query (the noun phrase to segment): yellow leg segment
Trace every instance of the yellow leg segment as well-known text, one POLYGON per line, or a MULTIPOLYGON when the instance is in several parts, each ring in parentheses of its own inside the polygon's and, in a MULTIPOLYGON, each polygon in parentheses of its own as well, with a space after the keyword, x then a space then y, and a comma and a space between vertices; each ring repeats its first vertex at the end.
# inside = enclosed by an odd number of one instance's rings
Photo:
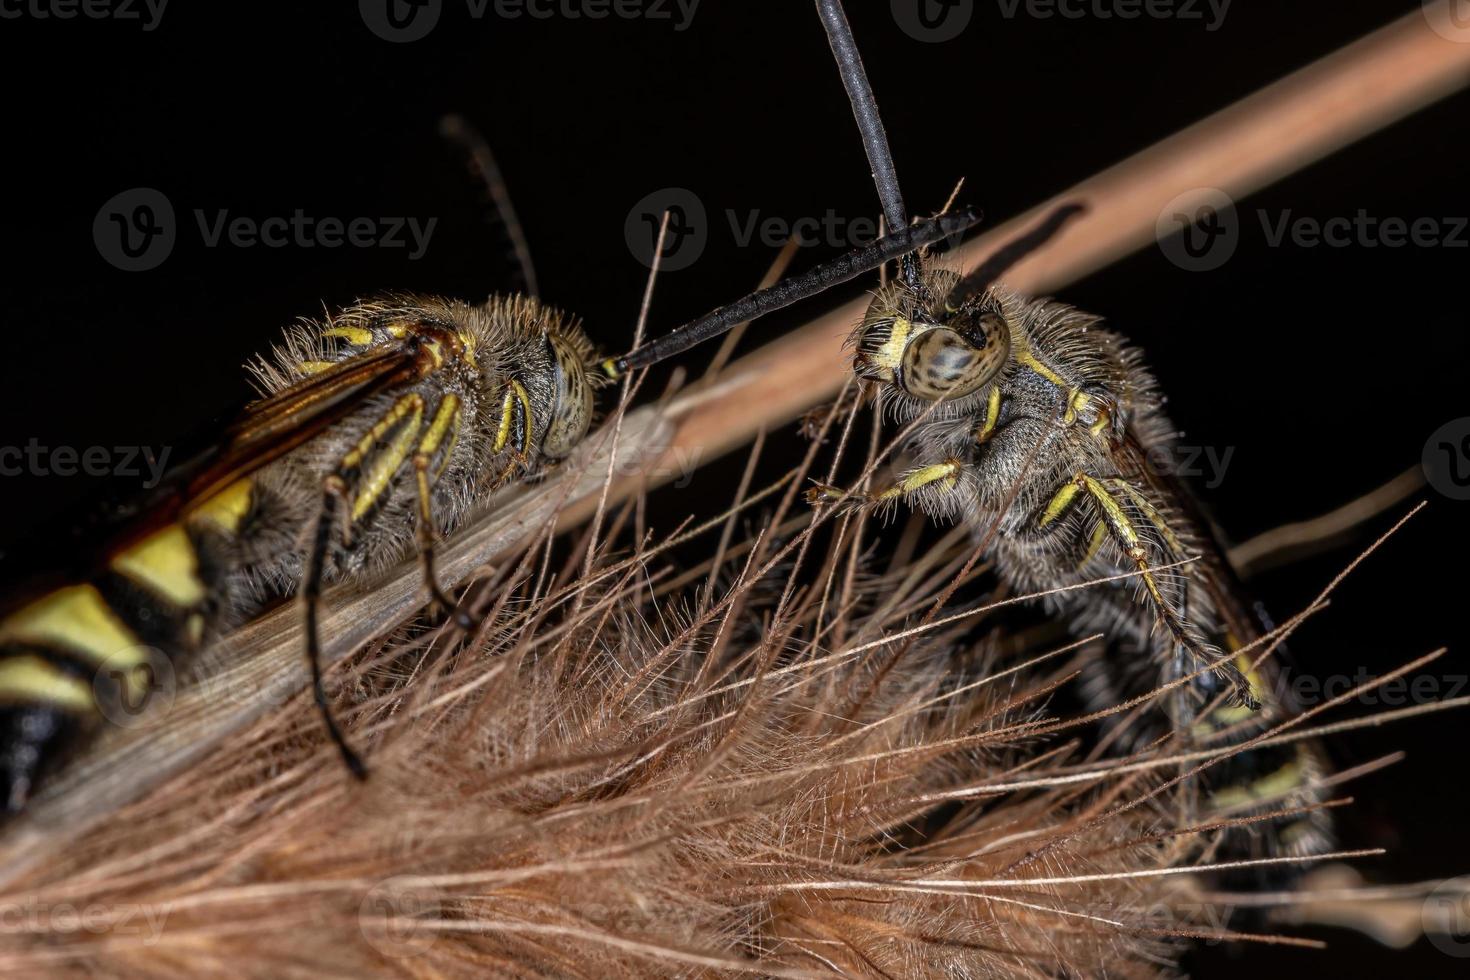
POLYGON ((342 468, 348 470, 359 468, 369 452, 390 433, 394 434, 382 453, 374 456, 362 478, 350 514, 349 523, 356 523, 369 511, 387 489, 396 473, 407 459, 422 427, 425 404, 423 397, 416 392, 402 396, 344 458, 342 468))
POLYGON ((503 450, 510 441, 514 429, 515 409, 518 402, 522 411, 522 427, 521 440, 517 450, 523 455, 527 453, 532 442, 532 409, 528 394, 520 382, 512 378, 507 382, 502 408, 502 416, 492 448, 497 453, 503 450))
POLYGON ((1254 710, 1261 706, 1250 684, 1235 665, 1227 661, 1219 663, 1189 632, 1178 613, 1166 600, 1154 574, 1138 531, 1119 500, 1104 483, 1085 473, 1077 473, 1070 484, 1058 491, 1038 521, 1043 527, 1059 518, 1082 491, 1097 505, 1106 526, 1140 574, 1140 578, 1158 616, 1174 639, 1198 659, 1211 664, 1216 674, 1232 686, 1237 702, 1254 710))
MULTIPOLYGON (((458 433, 461 398, 451 393, 441 400, 428 427, 414 452, 413 459, 418 506, 417 539, 425 584, 433 602, 446 611, 455 610, 455 604, 443 590, 437 579, 435 558, 436 526, 433 518, 430 468, 435 455, 444 447, 445 457, 435 475, 435 479, 447 464, 447 459, 458 433)), ((468 613, 456 612, 456 623, 467 630, 475 625, 468 613)))
POLYGON ((994 385, 991 389, 988 397, 985 417, 981 429, 976 435, 977 444, 982 445, 990 440, 995 434, 999 421, 1002 399, 999 385, 994 385))
POLYGON ((953 491, 963 464, 957 459, 950 459, 940 463, 914 469, 904 474, 891 486, 879 492, 862 493, 858 492, 849 493, 837 487, 819 483, 806 492, 810 504, 833 503, 846 500, 855 502, 859 506, 889 503, 939 483, 945 492, 953 491))

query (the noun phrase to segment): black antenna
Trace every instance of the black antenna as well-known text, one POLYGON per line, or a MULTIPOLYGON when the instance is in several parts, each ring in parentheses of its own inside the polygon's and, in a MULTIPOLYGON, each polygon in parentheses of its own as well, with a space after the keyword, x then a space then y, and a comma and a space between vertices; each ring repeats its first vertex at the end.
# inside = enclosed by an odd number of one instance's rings
POLYGON ((524 231, 512 203, 501 171, 488 143, 479 132, 461 116, 449 114, 440 121, 440 134, 456 146, 464 156, 468 170, 478 179, 492 209, 486 215, 492 224, 497 225, 509 241, 519 268, 521 290, 534 298, 539 297, 539 286, 524 231))
POLYGON ((1039 226, 1004 244, 988 258, 963 278, 956 291, 957 295, 968 296, 982 292, 993 284, 1008 270, 1023 258, 1035 251, 1051 239, 1073 218, 1086 212, 1086 206, 1076 201, 1060 205, 1050 212, 1039 226))
POLYGON ((646 367, 677 355, 742 323, 778 310, 878 268, 885 263, 963 232, 980 220, 981 212, 972 208, 963 208, 916 222, 796 277, 789 278, 771 287, 757 291, 733 303, 720 307, 621 357, 606 359, 602 367, 610 377, 619 378, 629 370, 646 367))
MULTIPOLYGON (((846 15, 840 0, 817 0, 816 4, 863 140, 865 150, 887 224, 890 229, 901 229, 909 223, 884 126, 846 15)), ((918 268, 912 257, 906 257, 901 264, 901 275, 910 286, 918 285, 918 268)))

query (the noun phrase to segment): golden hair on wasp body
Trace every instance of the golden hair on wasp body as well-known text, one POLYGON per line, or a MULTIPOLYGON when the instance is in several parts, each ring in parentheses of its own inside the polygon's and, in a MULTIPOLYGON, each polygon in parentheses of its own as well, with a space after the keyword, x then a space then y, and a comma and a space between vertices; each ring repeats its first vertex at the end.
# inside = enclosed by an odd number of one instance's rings
MULTIPOLYGON (((301 604, 313 692, 328 731, 348 768, 361 778, 367 771, 330 714, 322 677, 319 621, 322 589, 331 581, 367 578, 412 552, 419 555, 427 597, 444 610, 455 609, 436 575, 436 542, 499 487, 536 477, 574 452, 591 427, 598 390, 610 365, 646 366, 718 332, 811 296, 975 223, 977 214, 966 211, 904 229, 698 319, 675 333, 679 343, 630 360, 599 361, 579 321, 528 295, 497 296, 480 305, 433 297, 392 294, 292 328, 271 354, 248 365, 262 393, 199 456, 172 471, 68 576, 11 598, 0 617, 0 815, 20 812, 50 770, 109 721, 122 725, 143 712, 159 676, 172 675, 272 599, 296 596, 301 604)), ((457 610, 457 624, 468 629, 474 620, 457 610)))
MULTIPOLYGON (((815 503, 847 507, 907 503, 933 516, 960 520, 973 529, 1003 580, 1021 594, 1046 594, 1045 606, 1082 634, 1104 631, 1118 649, 1091 677, 1095 701, 1112 704, 1178 678, 1193 677, 1155 711, 1153 726, 1138 726, 1131 746, 1174 732, 1207 739, 1227 730, 1240 741, 1296 710, 1281 698, 1262 705, 1274 687, 1272 665, 1235 652, 1262 635, 1187 486, 1149 462, 1169 453, 1178 438, 1155 380, 1138 349, 1093 316, 1061 303, 1018 296, 997 284, 1005 270, 1063 230, 1082 205, 1059 206, 968 274, 950 271, 919 251, 901 260, 896 276, 879 288, 850 340, 854 374, 874 387, 884 411, 905 433, 900 447, 911 465, 891 486, 857 494, 820 484, 808 496, 815 503), (1101 577, 1115 580, 1113 588, 1081 588, 1101 577)), ((852 105, 889 228, 909 221, 881 119, 840 0, 817 0, 816 4, 852 105)), ((1223 809, 1242 792, 1286 785, 1287 803, 1310 803, 1318 797, 1323 765, 1314 747, 1303 745, 1242 754, 1191 792, 1208 797, 1198 803, 1207 813, 1223 809)), ((1249 850, 1321 851, 1331 835, 1326 816, 1315 810, 1268 841, 1259 827, 1238 841, 1249 850)))

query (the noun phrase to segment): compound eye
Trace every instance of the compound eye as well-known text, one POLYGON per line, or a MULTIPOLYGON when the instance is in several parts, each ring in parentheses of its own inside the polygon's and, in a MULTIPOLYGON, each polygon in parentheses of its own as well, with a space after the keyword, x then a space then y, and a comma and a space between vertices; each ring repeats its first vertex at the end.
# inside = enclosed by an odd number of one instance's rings
POLYGON ((973 341, 950 327, 935 326, 915 334, 904 349, 901 382, 907 394, 929 401, 960 397, 973 393, 995 377, 1003 365, 1009 350, 1009 335, 1002 317, 988 312, 978 320, 973 341))

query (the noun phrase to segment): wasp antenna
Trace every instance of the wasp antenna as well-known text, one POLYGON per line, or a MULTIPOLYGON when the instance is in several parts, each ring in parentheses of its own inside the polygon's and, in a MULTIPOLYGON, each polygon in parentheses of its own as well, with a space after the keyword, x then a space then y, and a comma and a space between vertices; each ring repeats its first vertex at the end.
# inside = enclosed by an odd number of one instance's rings
POLYGON ((621 357, 605 359, 601 368, 612 378, 620 377, 629 370, 646 367, 681 353, 707 340, 725 333, 736 325, 781 309, 878 268, 888 262, 967 230, 981 219, 981 213, 975 208, 962 208, 955 211, 919 221, 798 276, 752 293, 733 303, 720 307, 621 357))
POLYGON ((1079 202, 1068 202, 1052 210, 1039 226, 1005 243, 963 279, 958 289, 959 295, 971 295, 979 293, 990 287, 1007 271, 1025 257, 1036 251, 1056 235, 1073 218, 1086 212, 1086 206, 1079 202))
POLYGON ((469 170, 479 181, 493 208, 487 216, 492 224, 498 226, 508 238, 519 267, 522 291, 532 297, 539 297, 539 287, 527 240, 517 214, 512 203, 501 171, 488 143, 478 131, 457 113, 444 116, 439 125, 440 134, 462 152, 469 170))
MULTIPOLYGON (((863 140, 865 151, 888 226, 894 229, 904 228, 908 223, 907 213, 881 116, 849 23, 840 0, 816 0, 816 4, 863 140)), ((918 266, 912 255, 906 255, 901 262, 901 276, 911 286, 917 286, 918 266)))
POLYGON ((883 123, 847 18, 840 0, 817 0, 817 6, 859 129, 889 228, 900 229, 908 224, 907 214, 883 123))

